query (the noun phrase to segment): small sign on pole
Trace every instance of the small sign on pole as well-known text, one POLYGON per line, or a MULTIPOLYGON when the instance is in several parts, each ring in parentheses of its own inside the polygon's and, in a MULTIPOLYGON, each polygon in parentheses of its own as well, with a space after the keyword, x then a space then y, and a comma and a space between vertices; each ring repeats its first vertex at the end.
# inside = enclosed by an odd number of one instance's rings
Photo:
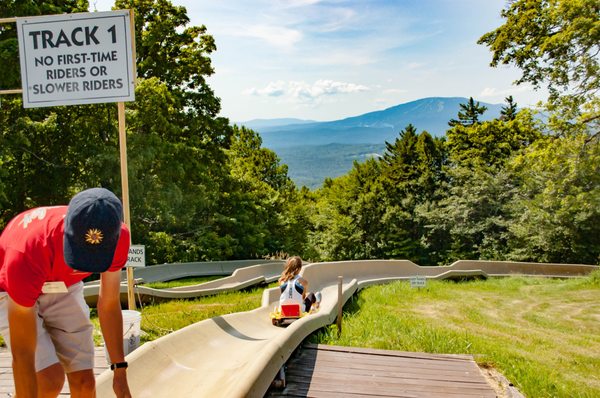
POLYGON ((128 260, 126 264, 127 267, 145 267, 145 245, 131 245, 129 249, 128 260))
POLYGON ((422 288, 426 286, 426 278, 423 276, 414 276, 410 278, 410 284, 411 288, 422 288))
POLYGON ((67 14, 16 18, 21 69, 23 104, 24 108, 99 103, 134 101, 134 66, 130 17, 130 10, 67 14))

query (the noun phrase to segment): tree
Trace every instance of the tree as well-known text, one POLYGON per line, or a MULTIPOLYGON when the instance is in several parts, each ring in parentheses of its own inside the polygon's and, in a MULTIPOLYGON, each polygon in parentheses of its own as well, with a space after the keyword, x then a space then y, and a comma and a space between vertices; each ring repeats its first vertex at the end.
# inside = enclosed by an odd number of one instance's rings
MULTIPOLYGON (((68 110, 64 108, 43 108, 24 110, 19 96, 4 96, 0 104, 0 176, 0 190, 0 227, 20 211, 33 206, 65 203, 80 185, 75 182, 85 175, 89 175, 93 160, 101 159, 115 141, 110 138, 110 130, 105 129, 105 108, 98 105, 94 123, 89 125, 84 115, 86 107, 78 107, 68 110), (76 153, 73 149, 73 145, 82 145, 83 150, 76 153)), ((74 0, 51 0, 47 1, 0 1, 0 18, 44 15, 87 11, 87 2, 74 0)), ((0 61, 2 68, 0 75, 0 89, 13 89, 21 87, 16 24, 3 22, 0 26, 0 61)), ((112 165, 105 163, 96 171, 112 170, 112 165)), ((106 179, 102 179, 108 187, 112 187, 106 179)))
POLYGON ((447 131, 447 148, 451 160, 454 164, 471 168, 501 166, 513 155, 518 151, 524 149, 541 136, 541 128, 529 110, 523 110, 511 121, 493 120, 470 126, 457 125, 453 128, 447 131))
POLYGON ((442 198, 434 204, 429 203, 416 209, 418 217, 423 218, 424 230, 422 236, 422 244, 430 251, 429 256, 440 263, 448 263, 461 259, 477 259, 502 260, 507 254, 508 227, 511 214, 508 207, 514 200, 516 193, 515 184, 502 167, 478 168, 471 169, 459 166, 449 171, 452 183, 439 186, 444 192, 442 198))
POLYGON ((502 26, 483 35, 477 42, 489 47, 493 54, 491 66, 514 64, 522 70, 522 76, 517 80, 517 84, 530 83, 537 89, 547 84, 550 94, 550 102, 557 103, 560 97, 565 95, 573 99, 577 106, 594 98, 597 94, 600 86, 600 3, 596 0, 519 0, 511 2, 508 8, 502 10, 501 15, 506 21, 502 26))
POLYGON ((394 143, 385 142, 386 146, 386 151, 383 156, 382 161, 384 167, 384 171, 390 183, 388 188, 396 190, 401 182, 404 185, 410 184, 415 180, 416 164, 418 160, 416 148, 418 138, 416 128, 410 123, 405 129, 400 132, 398 138, 395 139, 394 143))
POLYGON ((505 98, 507 105, 502 107, 501 110, 500 116, 500 120, 505 121, 510 121, 515 119, 518 111, 517 103, 515 103, 512 95, 505 98))
POLYGON ((279 252, 290 252, 301 254, 307 234, 307 223, 301 207, 295 205, 298 197, 293 183, 287 174, 287 166, 281 164, 279 159, 273 151, 262 147, 262 141, 258 133, 244 127, 234 126, 231 145, 227 153, 231 176, 233 180, 231 187, 239 199, 228 203, 226 212, 231 222, 227 230, 229 235, 235 238, 242 250, 253 249, 254 253, 246 253, 247 256, 279 252))
MULTIPOLYGON (((136 50, 139 76, 135 102, 127 105, 130 192, 133 235, 136 243, 147 244, 149 263, 235 258, 263 254, 264 245, 253 246, 252 238, 261 239, 259 234, 243 239, 245 231, 236 228, 229 211, 235 216, 250 217, 243 207, 262 210, 251 194, 244 195, 244 189, 235 177, 230 175, 226 150, 230 145, 232 130, 227 119, 219 117, 220 103, 206 82, 206 77, 213 73, 209 55, 215 49, 214 41, 203 27, 186 27, 189 22, 183 7, 175 7, 167 0, 117 1, 117 8, 133 8, 136 16, 136 50)), ((64 203, 78 190, 92 186, 104 186, 119 194, 120 188, 116 106, 112 104, 28 109, 23 109, 19 98, 11 98, 3 102, 0 123, 0 186, 12 188, 0 194, 0 225, 21 209, 31 206, 64 203)), ((3 2, 0 7, 3 16, 35 15, 39 13, 57 13, 87 10, 87 1, 38 1, 24 2, 3 2)), ((0 45, 12 42, 15 33, 3 27, 0 45)), ((260 216, 253 221, 260 224, 260 216)), ((0 77, 9 79, 8 73, 0 77)))
POLYGON ((264 183, 271 189, 284 193, 294 189, 294 184, 287 175, 288 169, 287 165, 281 164, 280 160, 274 152, 266 148, 262 148, 262 140, 259 134, 252 130, 245 127, 234 126, 231 146, 228 152, 228 157, 232 167, 231 174, 239 179, 264 183))
POLYGON ((314 229, 309 238, 309 243, 317 255, 317 259, 324 260, 368 259, 384 257, 381 251, 382 238, 381 227, 382 211, 385 207, 381 205, 383 189, 378 181, 381 165, 379 161, 372 158, 363 163, 355 162, 351 171, 346 175, 333 179, 327 179, 323 187, 316 194, 316 210, 312 217, 312 222, 314 229))
POLYGON ((509 259, 520 261, 596 264, 600 263, 600 206, 600 142, 590 142, 584 144, 587 139, 587 134, 579 134, 575 136, 547 136, 537 141, 525 152, 511 160, 508 168, 512 176, 511 180, 518 183, 519 191, 511 203, 512 221, 509 226, 510 234, 507 245, 509 249, 509 259))
MULTIPOLYGON (((82 0, 63 0, 27 1, 3 0, 0 4, 0 18, 5 18, 67 13, 80 12, 87 12, 88 6, 88 1, 82 0)), ((0 63, 2 66, 2 73, 0 73, 0 89, 15 89, 21 87, 19 57, 18 45, 16 27, 14 23, 6 24, 0 24, 0 63)))
POLYGON ((380 207, 379 212, 382 216, 379 224, 380 246, 379 250, 386 258, 408 258, 419 263, 429 263, 429 258, 420 241, 423 226, 415 213, 415 209, 424 202, 433 200, 438 185, 443 178, 442 173, 442 165, 444 161, 445 153, 442 140, 433 138, 428 132, 424 131, 417 135, 414 125, 408 125, 399 135, 393 144, 386 143, 386 152, 381 160, 382 170, 379 178, 380 184, 383 188, 377 201, 380 207))
POLYGON ((184 102, 179 106, 189 106, 200 115, 216 116, 220 110, 220 101, 206 82, 206 78, 214 73, 209 55, 216 50, 214 38, 208 34, 205 26, 188 26, 190 21, 185 7, 173 5, 169 0, 116 0, 115 9, 134 8, 135 14, 136 55, 138 77, 143 78, 157 77, 184 102))
POLYGON ((448 124, 452 127, 458 125, 468 126, 473 125, 479 123, 479 117, 484 114, 487 108, 479 103, 474 101, 473 97, 470 97, 467 104, 459 104, 461 110, 459 110, 458 115, 458 120, 452 118, 448 124))

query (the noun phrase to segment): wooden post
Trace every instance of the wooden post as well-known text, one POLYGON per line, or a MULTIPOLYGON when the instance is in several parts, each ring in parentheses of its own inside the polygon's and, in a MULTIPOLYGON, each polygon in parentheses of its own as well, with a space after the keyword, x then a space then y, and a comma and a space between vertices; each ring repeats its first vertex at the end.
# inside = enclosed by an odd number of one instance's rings
POLYGON ((22 89, 7 89, 5 90, 0 90, 0 95, 7 94, 20 94, 22 93, 22 89))
MULTIPOLYGON (((128 181, 127 160, 126 132, 125 121, 125 104, 122 102, 118 102, 118 120, 119 132, 120 156, 122 191, 124 218, 125 223, 130 231, 130 239, 131 237, 131 225, 129 199, 128 181)), ((127 277, 128 307, 131 311, 136 309, 134 290, 134 282, 133 267, 126 267, 127 277)))
MULTIPOLYGON (((129 199, 127 157, 126 134, 125 111, 125 104, 122 102, 118 102, 118 118, 119 132, 120 154, 121 176, 124 216, 124 220, 130 231, 130 239, 132 236, 129 199)), ((132 267, 126 267, 127 281, 128 309, 135 311, 136 307, 134 289, 134 272, 132 267)), ((135 31, 134 10, 130 8, 130 25, 132 52, 132 58, 134 69, 133 77, 135 88, 137 75, 136 70, 135 31)))
POLYGON ((338 276, 338 308, 337 319, 336 323, 338 332, 338 339, 341 335, 342 331, 342 325, 343 303, 343 296, 342 292, 343 278, 342 276, 338 276))

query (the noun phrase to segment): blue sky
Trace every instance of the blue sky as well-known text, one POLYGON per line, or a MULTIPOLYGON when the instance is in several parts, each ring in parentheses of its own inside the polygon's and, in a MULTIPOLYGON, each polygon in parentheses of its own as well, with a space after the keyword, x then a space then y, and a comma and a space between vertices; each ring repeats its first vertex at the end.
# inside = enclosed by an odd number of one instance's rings
MULTIPOLYGON (((430 96, 472 96, 481 102, 500 103, 511 94, 520 106, 533 105, 547 95, 543 92, 536 92, 527 86, 515 86, 511 83, 519 77, 519 70, 506 67, 490 68, 491 52, 484 46, 475 44, 481 35, 501 25, 500 12, 507 0, 193 0, 171 0, 173 4, 186 7, 192 25, 205 25, 216 41, 217 50, 211 57, 216 73, 207 80, 222 102, 222 115, 236 121, 290 117, 315 120, 335 120, 386 108, 402 103, 430 96)), ((114 0, 90 0, 91 10, 106 11, 114 4, 114 0)))

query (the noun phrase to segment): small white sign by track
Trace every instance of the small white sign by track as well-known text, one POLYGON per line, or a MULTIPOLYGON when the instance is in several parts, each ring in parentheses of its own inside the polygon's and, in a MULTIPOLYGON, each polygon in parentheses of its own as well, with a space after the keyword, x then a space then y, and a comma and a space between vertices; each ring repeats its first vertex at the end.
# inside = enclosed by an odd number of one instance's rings
POLYGON ((23 106, 27 108, 65 105, 134 101, 134 61, 132 57, 132 40, 129 9, 105 12, 66 14, 17 18, 17 26, 23 95, 23 106))
POLYGON ((410 278, 410 284, 411 288, 422 288, 426 286, 426 278, 423 276, 414 276, 410 278))
POLYGON ((146 263, 145 262, 145 245, 131 245, 129 249, 128 260, 126 264, 127 267, 145 267, 146 263))

